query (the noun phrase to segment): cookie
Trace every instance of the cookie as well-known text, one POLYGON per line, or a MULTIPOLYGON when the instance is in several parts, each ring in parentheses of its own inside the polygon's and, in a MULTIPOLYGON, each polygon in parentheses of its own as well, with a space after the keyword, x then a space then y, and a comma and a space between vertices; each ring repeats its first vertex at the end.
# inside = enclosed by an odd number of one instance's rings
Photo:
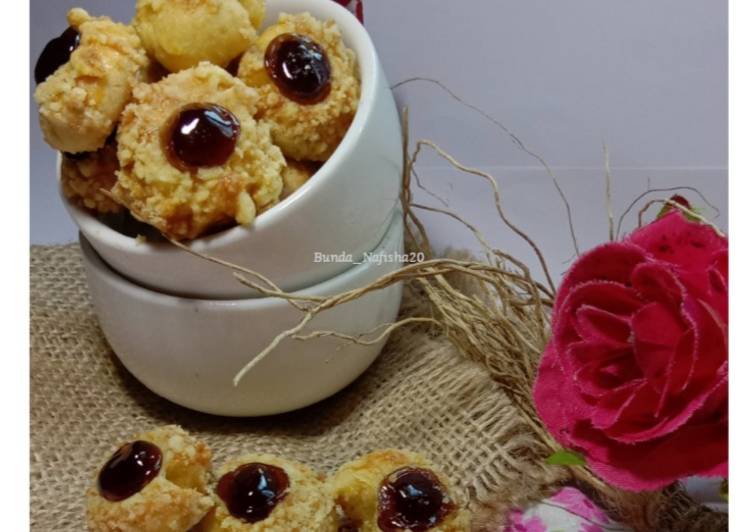
POLYGON ((139 435, 119 448, 101 468, 93 485, 88 491, 86 498, 88 527, 91 532, 163 532, 168 530, 185 532, 198 523, 213 506, 212 498, 206 495, 211 456, 210 450, 204 443, 193 438, 178 426, 166 426, 139 435))
POLYGON ((73 155, 64 153, 62 160, 60 177, 63 194, 73 203, 91 211, 103 214, 112 214, 121 212, 124 208, 107 194, 115 185, 117 178, 116 173, 119 168, 116 145, 112 142, 96 151, 73 155))
POLYGON ((257 35, 255 29, 263 20, 264 4, 262 0, 138 0, 133 24, 149 54, 172 73, 195 66, 204 60, 223 67, 246 50, 257 35))
POLYGON ((302 464, 270 454, 247 454, 227 462, 219 470, 213 495, 216 506, 197 528, 198 532, 336 532, 338 528, 338 518, 330 489, 323 477, 302 464))
POLYGON ((276 23, 266 29, 241 59, 237 76, 259 92, 258 116, 271 123, 274 142, 280 147, 286 157, 298 160, 325 161, 334 151, 350 126, 356 112, 360 95, 360 84, 355 54, 344 45, 338 26, 332 21, 318 21, 308 13, 282 14, 276 23))
POLYGON ((116 186, 112 190, 113 196, 130 210, 134 217, 153 226, 166 235, 176 239, 190 239, 236 224, 250 224, 257 214, 278 201, 283 185, 281 174, 286 162, 279 149, 272 144, 269 126, 252 118, 258 98, 256 92, 217 66, 206 63, 171 75, 156 83, 139 85, 134 92, 134 101, 125 108, 118 130, 118 157, 121 165, 116 186))
POLYGON ((251 23, 255 29, 259 29, 262 24, 265 17, 265 0, 239 0, 250 16, 251 23))
POLYGON ((331 480, 335 497, 350 524, 361 532, 368 532, 420 530, 432 530, 438 532, 468 532, 470 517, 467 510, 461 508, 456 496, 451 491, 449 482, 433 465, 420 455, 406 451, 394 450, 379 450, 343 465, 331 480))
POLYGON ((69 29, 48 44, 39 59, 35 71, 38 84, 34 96, 39 108, 40 127, 49 146, 64 152, 76 153, 94 151, 102 147, 113 130, 124 107, 130 99, 134 86, 140 81, 147 63, 147 57, 134 30, 128 26, 114 22, 106 17, 91 17, 84 9, 76 8, 68 12, 69 29))
POLYGON ((282 172, 283 188, 280 200, 289 196, 302 186, 306 182, 310 179, 320 166, 319 164, 307 161, 303 162, 287 159, 287 165, 282 172))

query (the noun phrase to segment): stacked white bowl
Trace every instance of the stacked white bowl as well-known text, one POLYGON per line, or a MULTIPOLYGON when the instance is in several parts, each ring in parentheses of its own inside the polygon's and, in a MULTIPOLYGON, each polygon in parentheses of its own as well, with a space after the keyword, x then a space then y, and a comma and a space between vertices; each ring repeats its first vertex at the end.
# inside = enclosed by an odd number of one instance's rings
MULTIPOLYGON (((303 315, 286 300, 263 296, 238 282, 230 269, 197 257, 166 242, 145 242, 122 233, 62 198, 78 227, 91 296, 103 331, 117 356, 131 373, 152 391, 178 404, 207 413, 232 416, 257 416, 284 412, 307 406, 339 391, 366 370, 381 350, 385 340, 371 345, 354 344, 331 337, 284 341, 234 386, 232 377, 281 332, 297 324, 303 315)), ((335 20, 347 45, 356 52, 361 76, 361 99, 352 125, 334 154, 307 183, 279 204, 261 214, 248 228, 239 226, 189 243, 191 249, 262 273, 285 290, 307 295, 324 296, 363 286, 401 266, 397 260, 365 261, 366 255, 394 256, 403 252, 403 221, 399 206, 402 165, 401 133, 397 109, 374 47, 365 29, 350 12, 331 0, 267 0, 266 25, 274 21, 281 12, 297 13, 307 11, 317 18, 335 20)), ((395 285, 319 314, 304 330, 331 330, 353 335, 363 334, 396 318, 401 298, 401 285, 395 285)))

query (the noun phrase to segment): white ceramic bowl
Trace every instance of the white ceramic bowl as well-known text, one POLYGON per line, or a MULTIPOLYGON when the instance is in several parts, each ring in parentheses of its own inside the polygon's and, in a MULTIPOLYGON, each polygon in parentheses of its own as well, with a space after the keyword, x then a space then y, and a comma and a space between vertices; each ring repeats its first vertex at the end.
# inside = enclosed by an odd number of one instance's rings
MULTIPOLYGON (((249 372, 236 388, 232 383, 234 375, 279 333, 297 324, 303 315, 283 299, 261 298, 238 300, 212 300, 181 298, 149 290, 124 279, 105 264, 82 235, 81 244, 91 297, 102 329, 113 350, 128 370, 147 387, 159 395, 186 407, 211 414, 233 416, 257 416, 281 413, 309 405, 336 393, 364 372, 379 354, 384 342, 366 346, 348 343, 330 337, 304 341, 286 340, 249 372)), ((363 333, 396 319, 401 299, 402 285, 393 285, 339 307, 335 307, 317 316, 305 330, 332 330, 350 334, 363 333)), ((370 261, 354 266, 338 276, 299 292, 308 295, 329 295, 362 286, 398 268, 399 263, 370 261)), ((389 255, 403 251, 403 222, 399 212, 375 252, 389 255)))
MULTIPOLYGON (((334 254, 345 252, 357 257, 374 249, 382 238, 395 211, 401 182, 402 159, 401 130, 395 103, 372 42, 364 28, 350 12, 332 0, 267 0, 266 25, 274 21, 280 12, 309 12, 318 18, 335 20, 341 29, 345 42, 356 52, 362 81, 361 100, 353 123, 335 153, 310 180, 286 200, 263 213, 248 227, 236 227, 190 243, 193 249, 242 265, 264 274, 288 291, 300 289, 323 281, 344 271, 346 264, 314 262, 315 253, 334 254)), ((106 262, 124 276, 160 291, 186 296, 217 299, 249 297, 247 289, 236 282, 226 270, 190 255, 168 243, 141 243, 112 229, 87 212, 65 201, 68 211, 86 238, 106 262)))

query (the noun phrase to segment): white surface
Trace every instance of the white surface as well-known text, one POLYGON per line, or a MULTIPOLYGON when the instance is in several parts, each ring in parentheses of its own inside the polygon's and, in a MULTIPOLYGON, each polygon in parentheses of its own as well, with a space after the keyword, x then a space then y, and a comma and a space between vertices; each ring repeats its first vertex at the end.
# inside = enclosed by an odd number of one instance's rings
MULTIPOLYGON (((601 146, 605 140, 612 149, 614 166, 656 168, 630 173, 634 186, 643 187, 644 175, 664 173, 662 168, 689 168, 687 172, 664 171, 669 184, 699 183, 704 191, 715 193, 725 207, 727 151, 727 4, 713 0, 632 0, 628 1, 576 0, 557 2, 538 0, 474 0, 468 3, 451 0, 365 0, 366 24, 375 42, 391 82, 418 75, 441 79, 462 96, 502 120, 553 166, 590 168, 595 176, 602 167, 601 146)), ((494 129, 450 101, 437 89, 426 84, 398 90, 400 100, 411 105, 414 136, 429 136, 464 161, 479 167, 531 166, 535 163, 495 133, 494 129)), ((32 104, 31 219, 32 242, 42 243, 74 241, 76 229, 65 213, 54 187, 54 153, 42 143, 37 126, 36 110, 32 104)), ((126 21, 133 15, 131 0, 31 0, 31 64, 49 39, 65 29, 64 12, 75 4, 126 21)), ((529 177, 529 186, 507 190, 512 203, 534 211, 529 194, 549 193, 543 178, 529 177)), ((490 223, 494 216, 492 205, 462 189, 462 181, 455 181, 455 202, 476 205, 472 215, 490 223)), ((601 201, 592 188, 599 186, 588 178, 564 182, 571 195, 586 204, 601 201)), ((582 215, 582 240, 594 241, 602 236, 601 223, 588 223, 582 215)), ((561 220, 551 214, 528 223, 557 227, 561 220)), ((545 247, 557 245, 561 238, 551 227, 550 241, 544 233, 540 243, 545 247)), ((442 225, 435 227, 437 238, 444 239, 442 225)), ((450 242, 460 248, 468 239, 450 242)))
MULTIPOLYGON (((194 250, 247 267, 263 274, 287 291, 298 290, 337 275, 348 268, 348 264, 333 262, 313 262, 316 252, 327 255, 350 254, 358 260, 377 246, 385 233, 396 209, 401 185, 402 151, 399 120, 392 95, 370 39, 356 18, 341 6, 329 0, 274 0, 268 7, 267 19, 275 20, 281 11, 299 12, 306 9, 319 18, 336 20, 347 43, 357 54, 362 78, 362 97, 357 113, 349 130, 334 154, 312 178, 286 200, 259 216, 250 227, 236 227, 220 233, 193 241, 190 245, 194 250)), ((145 286, 168 293, 205 298, 249 298, 249 289, 239 283, 222 267, 187 254, 168 243, 140 243, 107 227, 86 211, 66 202, 72 216, 94 248, 113 269, 145 286)))
MULTIPOLYGON (((304 316, 285 300, 266 298, 231 301, 218 301, 178 298, 147 290, 124 279, 105 266, 90 246, 82 243, 90 293, 103 331, 110 345, 128 370, 147 387, 156 393, 185 407, 212 414, 234 416, 256 416, 280 413, 303 407, 332 395, 350 383, 366 369, 378 355, 386 339, 372 345, 360 345, 328 337, 306 341, 304 351, 296 340, 286 340, 248 372, 236 387, 232 385, 234 375, 281 332, 296 325, 304 316)), ((331 330, 353 335, 365 333, 396 318, 401 299, 401 283, 321 313, 302 331, 331 330)), ((335 294, 367 284, 399 267, 397 262, 365 262, 326 282, 302 291, 303 295, 323 296, 335 294)), ((377 250, 389 255, 402 252, 403 220, 398 214, 377 250)))

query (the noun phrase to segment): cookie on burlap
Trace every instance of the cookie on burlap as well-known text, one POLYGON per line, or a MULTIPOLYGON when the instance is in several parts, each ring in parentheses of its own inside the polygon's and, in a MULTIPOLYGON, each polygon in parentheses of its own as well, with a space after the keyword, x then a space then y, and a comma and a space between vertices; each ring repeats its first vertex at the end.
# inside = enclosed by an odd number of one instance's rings
POLYGON ((163 532, 169 530, 184 532, 198 523, 214 505, 211 497, 206 494, 211 458, 211 452, 207 445, 189 435, 180 427, 172 425, 137 435, 134 440, 121 446, 100 471, 94 483, 87 492, 87 517, 89 530, 93 532, 163 532), (145 474, 143 463, 152 465, 145 474), (150 449, 155 449, 153 456, 146 456, 150 449))
POLYGON ((447 478, 423 456, 407 451, 388 449, 375 451, 341 466, 331 481, 336 500, 349 522, 361 532, 371 532, 413 530, 432 530, 438 532, 467 532, 470 528, 470 516, 468 511, 462 508, 453 491, 447 478))
MULTIPOLYGON (((339 29, 333 21, 319 21, 308 13, 295 14, 281 14, 277 22, 266 29, 243 57, 239 66, 238 77, 259 92, 258 116, 271 122, 274 141, 282 150, 286 157, 298 160, 325 161, 334 151, 347 131, 357 110, 360 94, 360 82, 357 64, 354 52, 345 46, 339 29), (329 79, 330 86, 321 101, 303 102, 290 98, 272 78, 267 68, 269 48, 277 39, 288 35, 303 36, 322 49, 328 64, 329 79)), ((300 72, 311 71, 315 65, 307 65, 305 61, 316 60, 316 53, 310 53, 290 60, 287 66, 300 72)))
POLYGON ((72 30, 80 34, 79 44, 72 52, 69 59, 39 84, 34 94, 39 110, 40 125, 45 139, 49 145, 60 151, 74 153, 94 151, 102 147, 113 130, 120 114, 130 98, 134 87, 141 79, 147 64, 147 57, 135 32, 131 27, 114 22, 107 17, 91 17, 84 9, 76 8, 69 11, 67 18, 72 30))
MULTIPOLYGON (((171 75, 156 83, 139 85, 134 92, 134 101, 125 108, 118 130, 118 156, 121 166, 117 183, 112 190, 113 196, 130 210, 134 217, 177 239, 192 239, 212 231, 235 224, 250 224, 258 212, 278 202, 283 186, 281 173, 285 163, 282 153, 272 142, 268 125, 255 120, 252 115, 256 107, 257 93, 219 67, 208 63, 203 64, 171 75), (177 166, 169 151, 165 138, 179 113, 195 105, 219 107, 238 124, 233 147, 223 163, 193 168, 177 166)), ((193 154, 201 155, 204 150, 193 150, 193 154)))
POLYGON ((198 532, 337 532, 339 524, 333 497, 324 477, 303 464, 271 454, 246 454, 229 461, 220 468, 217 474, 218 481, 213 494, 216 505, 199 526, 198 532))

